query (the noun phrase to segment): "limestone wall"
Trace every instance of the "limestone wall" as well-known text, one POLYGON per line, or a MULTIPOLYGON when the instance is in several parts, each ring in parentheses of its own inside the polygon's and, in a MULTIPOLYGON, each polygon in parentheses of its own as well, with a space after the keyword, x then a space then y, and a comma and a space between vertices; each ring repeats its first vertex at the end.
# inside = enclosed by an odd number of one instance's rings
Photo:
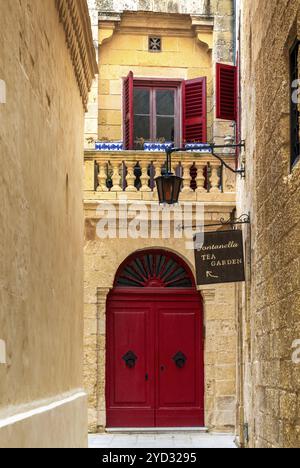
POLYGON ((138 11, 146 11, 170 13, 180 13, 199 14, 203 14, 209 2, 206 0, 91 0, 101 12, 109 11, 107 12, 138 11))
POLYGON ((27 0, 13 1, 3 0, 0 4, 0 79, 6 83, 6 101, 0 104, 0 196, 1 200, 0 223, 1 230, 0 249, 0 337, 2 341, 0 365, 0 446, 30 447, 35 446, 86 446, 86 402, 82 387, 83 280, 82 165, 84 108, 80 91, 86 84, 76 78, 63 24, 59 21, 58 4, 64 7, 67 3, 50 0, 27 0))
POLYGON ((267 2, 248 0, 241 3, 241 26, 242 78, 243 136, 246 140, 246 167, 247 173, 245 181, 239 185, 240 212, 250 211, 252 219, 251 232, 245 229, 245 237, 248 267, 248 282, 241 292, 242 297, 240 345, 242 349, 240 381, 241 397, 240 401, 241 417, 240 435, 243 439, 243 428, 249 426, 249 447, 300 447, 300 366, 292 362, 293 342, 300 339, 300 250, 300 165, 290 169, 290 120, 289 51, 296 38, 300 36, 300 17, 299 2, 278 0, 267 2))

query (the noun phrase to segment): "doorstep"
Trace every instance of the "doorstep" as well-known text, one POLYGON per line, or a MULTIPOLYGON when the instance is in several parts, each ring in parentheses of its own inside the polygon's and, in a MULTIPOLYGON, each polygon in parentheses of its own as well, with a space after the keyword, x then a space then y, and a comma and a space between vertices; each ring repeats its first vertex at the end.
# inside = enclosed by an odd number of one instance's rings
POLYGON ((111 434, 153 434, 176 433, 209 433, 208 428, 204 427, 196 427, 176 428, 172 427, 168 428, 159 428, 156 427, 152 428, 107 428, 104 432, 111 434))

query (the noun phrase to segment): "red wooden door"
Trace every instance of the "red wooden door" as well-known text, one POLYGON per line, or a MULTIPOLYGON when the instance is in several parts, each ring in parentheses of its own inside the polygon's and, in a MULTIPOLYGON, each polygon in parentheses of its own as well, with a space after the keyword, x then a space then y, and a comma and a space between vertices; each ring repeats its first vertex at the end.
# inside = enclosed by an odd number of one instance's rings
POLYGON ((108 302, 107 371, 107 427, 181 427, 204 426, 204 382, 202 312, 201 300, 197 293, 184 291, 161 293, 157 289, 150 294, 145 290, 142 292, 128 293, 116 292, 112 294, 108 302), (129 358, 135 361, 132 366, 125 360, 129 358))

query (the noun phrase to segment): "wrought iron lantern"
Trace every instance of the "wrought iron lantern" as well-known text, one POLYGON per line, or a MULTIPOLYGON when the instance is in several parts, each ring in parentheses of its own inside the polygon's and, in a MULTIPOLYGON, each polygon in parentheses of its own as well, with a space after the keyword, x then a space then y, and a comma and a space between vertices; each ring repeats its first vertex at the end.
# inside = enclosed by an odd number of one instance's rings
POLYGON ((160 204, 164 204, 173 205, 178 203, 180 193, 183 179, 171 173, 164 174, 160 177, 156 178, 156 182, 160 204))
POLYGON ((157 187, 159 200, 160 204, 174 205, 178 203, 183 180, 181 177, 174 175, 171 171, 171 151, 167 151, 167 157, 166 168, 165 172, 159 177, 155 179, 156 185, 157 187))

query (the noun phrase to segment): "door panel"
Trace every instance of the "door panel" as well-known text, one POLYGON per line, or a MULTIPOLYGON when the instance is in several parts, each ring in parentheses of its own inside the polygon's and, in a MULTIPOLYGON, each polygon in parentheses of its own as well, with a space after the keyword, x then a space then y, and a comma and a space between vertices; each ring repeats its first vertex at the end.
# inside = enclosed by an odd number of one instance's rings
POLYGON ((171 309, 159 310, 159 344, 160 368, 159 391, 159 407, 195 405, 196 399, 196 377, 195 373, 196 361, 196 342, 195 317, 193 313, 187 313, 173 312, 171 309), (175 359, 177 358, 178 365, 183 365, 183 367, 178 368, 175 359), (179 353, 183 353, 180 361, 179 353), (184 362, 184 358, 186 358, 185 364, 180 364, 184 362))
POLYGON ((203 369, 202 352, 202 344, 201 321, 199 303, 187 303, 179 301, 158 306, 158 343, 159 369, 157 384, 157 392, 158 398, 157 403, 156 420, 157 426, 199 426, 204 425, 203 408, 203 380, 201 373, 203 369))
POLYGON ((114 316, 114 356, 118 358, 115 361, 115 373, 116 377, 115 388, 115 404, 144 405, 147 403, 147 391, 145 377, 147 370, 147 354, 148 350, 147 341, 147 312, 133 312, 115 311, 114 316))
POLYGON ((111 305, 108 320, 108 325, 110 332, 108 342, 108 369, 110 382, 108 396, 108 426, 113 427, 122 426, 126 427, 147 426, 153 427, 155 423, 154 415, 154 388, 153 384, 154 368, 154 351, 151 347, 153 329, 151 307, 145 307, 145 304, 138 304, 133 302, 128 304, 115 303, 111 305), (136 360, 125 361, 131 353, 136 360))

